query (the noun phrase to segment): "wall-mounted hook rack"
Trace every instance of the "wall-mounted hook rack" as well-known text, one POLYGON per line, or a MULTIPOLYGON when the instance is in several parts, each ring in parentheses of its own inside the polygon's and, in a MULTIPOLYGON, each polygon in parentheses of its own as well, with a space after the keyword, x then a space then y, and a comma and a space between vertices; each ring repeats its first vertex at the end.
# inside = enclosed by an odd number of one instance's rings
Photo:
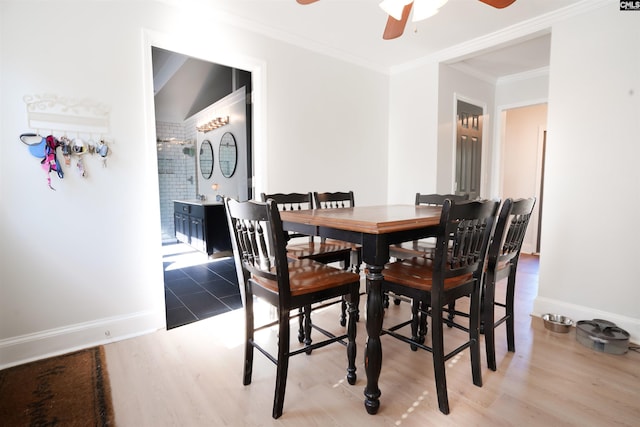
POLYGON ((28 127, 35 130, 46 129, 59 132, 77 134, 82 133, 104 135, 110 133, 110 110, 108 106, 88 99, 79 100, 50 94, 42 95, 27 95, 22 98, 27 105, 28 127))

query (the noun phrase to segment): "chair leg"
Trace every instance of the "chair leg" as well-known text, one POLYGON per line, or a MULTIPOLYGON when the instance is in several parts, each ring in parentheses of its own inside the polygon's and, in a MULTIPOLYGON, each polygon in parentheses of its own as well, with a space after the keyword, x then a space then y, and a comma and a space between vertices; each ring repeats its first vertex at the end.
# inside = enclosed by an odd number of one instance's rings
POLYGON ((482 387, 480 346, 479 327, 480 317, 480 301, 479 288, 480 284, 476 282, 476 288, 471 295, 471 300, 469 316, 469 332, 470 348, 473 382, 475 386, 482 387))
MULTIPOLYGON (((420 306, 420 299, 414 298, 411 303, 411 310, 412 314, 411 321, 411 340, 418 342, 419 340, 419 332, 420 314, 419 310, 420 306)), ((418 347, 413 344, 410 344, 410 349, 413 351, 417 351, 418 347)))
POLYGON ((356 372, 356 367, 355 363, 357 348, 355 340, 357 331, 356 322, 358 314, 359 298, 360 296, 359 291, 355 291, 348 296, 348 326, 347 333, 348 337, 347 352, 348 365, 347 370, 347 380, 350 385, 354 385, 357 379, 356 372))
MULTIPOLYGON (((304 319, 304 344, 309 347, 312 343, 311 334, 312 328, 311 311, 311 307, 312 306, 308 305, 303 307, 304 315, 302 316, 304 319)), ((307 350, 305 354, 311 354, 312 350, 307 350)))
POLYGON ((352 266, 351 267, 352 272, 357 273, 355 274, 360 274, 360 267, 362 263, 361 255, 360 251, 355 250, 357 251, 351 251, 350 258, 354 261, 351 261, 352 266))
MULTIPOLYGON (((447 317, 449 321, 453 322, 453 321, 455 317, 455 301, 448 305, 448 311, 449 309, 448 315, 447 317)), ((451 324, 448 324, 446 325, 450 328, 454 327, 451 324)))
MULTIPOLYGON (((347 269, 357 274, 361 273, 360 272, 361 258, 359 251, 351 251, 348 258, 344 263, 346 271, 346 266, 350 267, 347 269)), ((347 305, 344 296, 342 299, 341 306, 340 325, 344 327, 347 323, 346 319, 347 305)), ((359 321, 359 311, 357 314, 356 321, 359 321)))
POLYGON ((298 322, 299 322, 298 337, 298 341, 301 343, 305 342, 304 341, 305 336, 304 331, 304 319, 306 315, 302 307, 300 307, 298 311, 299 311, 298 322))
POLYGON ((432 344, 434 371, 439 408, 442 413, 449 414, 449 408, 447 387, 446 380, 443 336, 442 305, 434 301, 434 305, 432 305, 432 323, 431 327, 432 335, 432 344))
POLYGON ((424 344, 428 328, 427 323, 428 313, 427 315, 428 307, 426 301, 421 301, 420 312, 420 321, 418 335, 419 338, 418 343, 424 344))
POLYGON ((343 296, 341 303, 341 309, 340 320, 339 322, 341 326, 345 327, 347 322, 346 318, 347 304, 344 297, 343 296))
POLYGON ((285 395, 289 358, 289 341, 290 337, 289 318, 289 311, 278 308, 279 323, 278 344, 277 367, 275 392, 273 410, 272 415, 275 420, 282 415, 285 395))
MULTIPOLYGON (((428 307, 426 301, 422 301, 417 299, 412 299, 412 319, 411 326, 412 334, 411 339, 417 343, 424 344, 427 331, 427 319, 428 315, 427 312, 428 307)), ((417 351, 418 347, 410 343, 410 347, 412 351, 417 351)))
POLYGON ((495 346, 495 277, 492 273, 485 276, 485 287, 482 296, 482 305, 481 303, 482 317, 483 331, 485 338, 485 343, 487 363, 489 369, 496 371, 497 367, 496 363, 495 346))
POLYGON ((253 342, 254 336, 254 324, 253 305, 254 303, 252 294, 246 292, 245 315, 245 354, 243 378, 243 385, 250 385, 252 378, 252 369, 254 350, 253 342))
POLYGON ((515 292, 516 270, 516 266, 512 267, 509 275, 508 280, 505 305, 506 305, 506 316, 508 316, 506 321, 507 335, 508 350, 511 352, 515 352, 514 321, 514 296, 515 292))

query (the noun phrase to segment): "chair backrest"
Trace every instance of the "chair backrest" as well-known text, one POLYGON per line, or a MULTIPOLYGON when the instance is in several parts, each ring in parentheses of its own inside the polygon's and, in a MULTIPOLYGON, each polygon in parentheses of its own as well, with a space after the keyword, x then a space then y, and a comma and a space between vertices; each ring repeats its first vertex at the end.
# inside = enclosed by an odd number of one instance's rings
POLYGON ((275 193, 271 194, 261 193, 261 201, 265 203, 268 199, 272 199, 276 202, 278 209, 281 211, 294 210, 313 209, 313 201, 312 192, 306 193, 275 193))
MULTIPOLYGON (((277 193, 269 194, 261 193, 261 198, 262 202, 266 202, 269 199, 273 199, 277 206, 278 210, 282 211, 293 210, 313 209, 313 197, 311 192, 307 193, 277 193)), ((289 232, 288 237, 289 239, 301 237, 309 237, 310 241, 313 241, 313 237, 298 233, 289 232)))
POLYGON ((290 298, 288 263, 286 252, 286 240, 279 211, 275 201, 269 200, 265 203, 250 201, 241 202, 227 198, 225 200, 227 216, 232 242, 236 266, 240 265, 244 273, 244 286, 251 275, 260 277, 277 282, 280 301, 290 298))
POLYGON ((352 190, 348 192, 326 192, 322 193, 316 192, 313 193, 313 197, 315 202, 315 208, 319 209, 330 208, 335 208, 354 207, 354 194, 352 190))
POLYGON ((461 202, 470 199, 468 194, 459 195, 451 194, 426 194, 416 193, 415 205, 422 205, 441 206, 445 203, 443 202, 448 199, 454 202, 461 202))
POLYGON ((446 199, 443 206, 438 230, 434 266, 434 292, 436 282, 441 282, 447 279, 471 274, 478 279, 482 276, 488 245, 495 221, 500 201, 481 200, 467 201, 456 203, 446 199))
POLYGON ((513 200, 509 198, 504 201, 498 217, 494 234, 488 252, 488 267, 493 268, 508 262, 514 265, 517 263, 527 229, 536 200, 535 198, 513 200))

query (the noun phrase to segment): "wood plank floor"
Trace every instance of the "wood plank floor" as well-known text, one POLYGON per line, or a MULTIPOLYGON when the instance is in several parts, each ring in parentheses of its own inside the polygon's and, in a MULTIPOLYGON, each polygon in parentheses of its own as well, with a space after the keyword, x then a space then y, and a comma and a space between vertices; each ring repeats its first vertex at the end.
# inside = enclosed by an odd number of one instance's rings
MULTIPOLYGON (((545 329, 540 319, 529 316, 537 289, 537 257, 523 256, 519 267, 517 296, 516 353, 507 352, 504 325, 497 332, 497 372, 488 370, 483 356, 483 388, 472 385, 468 350, 448 362, 447 375, 451 415, 443 415, 437 408, 431 354, 421 351, 412 353, 406 345, 390 337, 383 337, 383 366, 379 384, 382 392, 380 412, 373 416, 366 414, 363 403, 363 392, 366 381, 363 358, 366 335, 364 315, 358 326, 358 381, 353 387, 345 381, 346 353, 344 346, 335 345, 316 350, 310 356, 302 355, 291 358, 283 416, 278 421, 271 418, 272 402, 275 383, 275 366, 259 353, 255 354, 253 381, 249 386, 242 386, 243 347, 243 313, 238 310, 181 327, 107 345, 106 352, 117 426, 414 426, 528 425, 579 426, 640 425, 640 354, 632 351, 622 356, 599 353, 580 345, 575 338, 575 330, 567 334, 556 334, 545 329)), ((337 305, 315 316, 315 322, 339 332, 337 305)), ((392 305, 385 314, 385 325, 409 315, 409 304, 403 303, 399 306, 392 305)), ((444 345, 455 345, 457 330, 447 330, 444 345)), ((264 331, 259 340, 275 344, 275 332, 264 331)), ((293 333, 292 349, 298 345, 293 333)), ((364 311, 364 296, 359 307, 364 311)))

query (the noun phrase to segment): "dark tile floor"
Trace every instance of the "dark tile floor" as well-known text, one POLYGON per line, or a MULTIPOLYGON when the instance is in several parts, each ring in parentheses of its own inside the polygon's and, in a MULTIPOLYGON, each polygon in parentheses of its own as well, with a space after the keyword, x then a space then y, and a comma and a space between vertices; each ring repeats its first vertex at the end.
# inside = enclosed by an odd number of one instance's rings
POLYGON ((163 255, 167 329, 173 328, 184 325, 242 307, 240 293, 233 258, 229 256, 212 259, 184 244, 163 245, 163 255))

